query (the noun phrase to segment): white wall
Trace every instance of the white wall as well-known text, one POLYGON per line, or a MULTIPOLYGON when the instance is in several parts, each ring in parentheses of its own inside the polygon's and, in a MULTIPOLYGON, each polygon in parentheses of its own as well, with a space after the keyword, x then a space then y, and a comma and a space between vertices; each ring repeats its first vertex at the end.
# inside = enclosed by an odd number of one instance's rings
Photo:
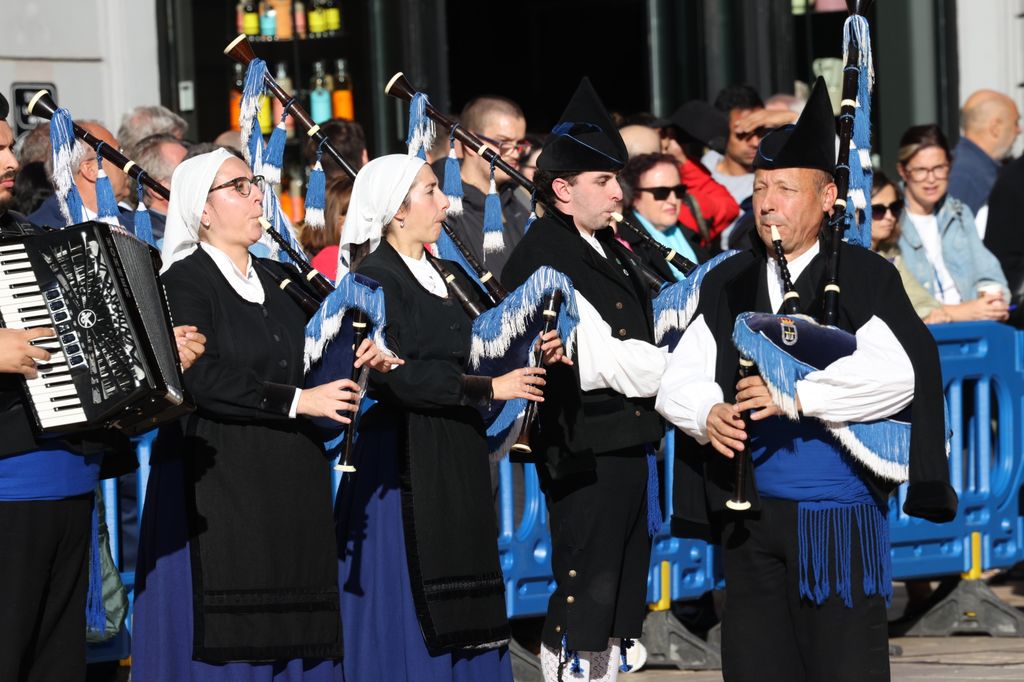
MULTIPOLYGON (((1024 114, 1024 89, 1017 84, 1024 83, 1024 19, 1018 17, 1024 13, 1024 0, 959 0, 957 4, 958 9, 957 26, 958 32, 960 104, 975 90, 986 88, 1006 93, 1016 101, 1020 111, 1024 114)), ((1015 145, 1015 154, 1020 154, 1024 146, 1024 135, 1015 145)))
POLYGON ((135 105, 160 103, 155 0, 0 0, 0 88, 8 98, 12 82, 50 82, 56 85, 61 106, 68 108, 76 119, 98 119, 115 133, 122 114, 135 105))

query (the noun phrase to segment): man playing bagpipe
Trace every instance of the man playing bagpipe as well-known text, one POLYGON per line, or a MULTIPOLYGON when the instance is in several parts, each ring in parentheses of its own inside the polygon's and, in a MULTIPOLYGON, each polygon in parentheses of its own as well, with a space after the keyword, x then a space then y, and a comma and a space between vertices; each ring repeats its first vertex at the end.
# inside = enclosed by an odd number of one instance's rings
POLYGON ((652 404, 666 359, 663 350, 653 346, 652 313, 648 292, 609 225, 622 194, 615 176, 627 160, 625 145, 588 80, 583 80, 538 157, 535 179, 539 199, 548 207, 544 217, 536 220, 512 253, 503 271, 507 286, 517 286, 542 265, 553 268, 571 278, 580 312, 579 361, 576 366, 551 366, 532 442, 548 504, 552 537, 552 567, 557 586, 549 601, 541 658, 545 679, 613 680, 618 672, 620 650, 640 635, 645 614, 651 528, 661 524, 652 446, 660 440, 665 429, 652 404))
POLYGON ((838 243, 838 283, 841 289, 835 328, 821 326, 802 316, 746 315, 795 309, 787 302, 799 293, 799 312, 821 319, 829 258, 826 218, 836 199, 835 123, 823 80, 819 80, 798 123, 771 132, 761 142, 755 164, 753 204, 758 240, 751 249, 723 261, 703 280, 697 310, 670 360, 657 401, 658 411, 689 436, 676 459, 673 534, 722 543, 728 596, 723 621, 723 670, 726 680, 889 680, 886 605, 892 594, 887 517, 888 497, 898 483, 910 479, 904 512, 936 522, 952 520, 958 500, 949 483, 941 376, 936 343, 914 312, 892 265, 865 248, 838 243), (737 380, 738 345, 757 362, 761 373, 737 380), (740 455, 752 458, 753 474, 737 492, 734 466, 740 455), (788 366, 809 368, 789 393, 781 389, 788 366), (755 358, 767 338, 778 342, 755 358), (840 358, 832 342, 853 351, 840 358), (802 359, 791 358, 801 347, 809 355, 802 359))

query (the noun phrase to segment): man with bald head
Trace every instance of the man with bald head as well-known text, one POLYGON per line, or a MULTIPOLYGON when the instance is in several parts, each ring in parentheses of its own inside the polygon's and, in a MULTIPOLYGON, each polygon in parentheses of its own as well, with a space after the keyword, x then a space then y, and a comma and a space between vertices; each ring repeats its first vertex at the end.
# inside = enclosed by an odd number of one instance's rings
MULTIPOLYGON (((84 209, 82 216, 73 217, 72 224, 98 219, 97 182, 100 178, 98 156, 94 149, 82 141, 78 139, 72 161, 74 172, 74 182, 81 196, 84 209)), ((66 227, 66 222, 60 210, 58 199, 55 195, 50 197, 34 212, 28 216, 29 221, 36 225, 53 227, 66 227)), ((104 161, 103 169, 109 179, 116 198, 120 200, 128 197, 130 185, 126 174, 112 163, 104 161)), ((94 121, 80 121, 78 125, 114 149, 120 149, 120 143, 108 129, 94 121)), ((119 207, 118 224, 128 230, 134 232, 134 218, 132 211, 119 207)), ((51 158, 46 161, 47 172, 52 182, 54 171, 51 158)))
POLYGON ((976 214, 988 201, 988 197, 997 178, 1000 163, 1009 156, 1016 138, 1020 131, 1020 115, 1015 102, 1005 94, 990 90, 979 90, 968 97, 961 111, 961 123, 963 134, 954 152, 954 161, 949 177, 949 195, 961 200, 976 214))
POLYGON ((627 152, 630 158, 644 154, 658 153, 662 151, 661 146, 661 136, 657 129, 644 125, 631 124, 620 128, 619 132, 626 147, 627 152))

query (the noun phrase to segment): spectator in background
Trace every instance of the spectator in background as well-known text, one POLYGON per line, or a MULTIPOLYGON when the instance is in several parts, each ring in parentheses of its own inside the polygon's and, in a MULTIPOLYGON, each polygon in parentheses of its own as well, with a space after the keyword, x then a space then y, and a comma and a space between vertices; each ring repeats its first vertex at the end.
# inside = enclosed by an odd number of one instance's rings
POLYGON ((339 176, 328 181, 325 192, 325 227, 320 230, 304 227, 300 236, 302 246, 311 259, 312 266, 331 280, 336 279, 340 238, 352 191, 353 181, 347 176, 339 176))
POLYGON ((542 150, 543 143, 543 139, 536 135, 528 134, 526 138, 530 145, 529 151, 521 156, 519 162, 520 171, 526 178, 532 182, 534 178, 534 174, 537 169, 536 162, 542 150))
POLYGON ((142 140, 151 136, 161 134, 170 135, 179 140, 184 138, 188 130, 188 125, 182 117, 165 107, 158 105, 145 105, 135 107, 127 112, 122 118, 117 137, 126 150, 133 148, 142 140))
POLYGON ((1000 163, 1010 154, 1015 140, 1020 132, 1019 113, 1015 103, 1009 96, 990 90, 979 90, 968 97, 961 111, 961 125, 963 134, 954 152, 952 168, 949 174, 949 193, 967 205, 975 215, 988 203, 989 194, 996 181, 1000 163))
MULTIPOLYGON (((368 156, 364 132, 362 127, 358 122, 343 119, 333 118, 320 124, 320 131, 348 164, 357 171, 368 162, 368 156)), ((347 175, 343 169, 337 164, 329 154, 324 153, 322 157, 322 167, 328 179, 340 175, 347 175)), ((315 166, 318 144, 314 139, 309 138, 303 148, 303 160, 308 169, 315 166)))
POLYGON ((964 304, 965 319, 986 319, 1002 321, 1007 319, 1009 294, 1005 277, 996 258, 986 249, 978 235, 971 210, 958 199, 949 195, 950 154, 947 140, 936 124, 929 124, 910 127, 901 138, 897 168, 905 184, 906 211, 900 222, 899 248, 907 268, 931 295, 947 306, 964 304))
POLYGON ((45 162, 35 161, 24 165, 14 179, 13 200, 13 209, 25 215, 33 213, 50 197, 54 195, 53 186, 46 171, 45 162))
MULTIPOLYGON (((178 138, 170 134, 160 133, 143 139, 133 146, 126 148, 126 155, 144 169, 150 177, 169 188, 173 171, 186 157, 188 149, 178 138)), ((146 187, 143 196, 143 200, 150 213, 153 236, 158 243, 162 240, 166 219, 168 200, 146 187)), ((137 189, 133 189, 133 197, 137 197, 137 189)))
MULTIPOLYGON (((618 180, 623 193, 623 204, 632 214, 633 221, 641 226, 658 242, 672 249, 695 264, 707 260, 700 246, 700 236, 696 231, 680 226, 678 220, 680 208, 686 190, 681 181, 677 159, 671 155, 659 153, 650 153, 631 157, 619 174, 618 180)), ((655 251, 629 230, 620 230, 618 235, 648 265, 667 281, 681 281, 685 275, 667 262, 659 252, 655 251)))
POLYGON ((1021 220, 1020 201, 1021 192, 1024 187, 1024 156, 1006 165, 989 194, 989 212, 984 244, 997 258, 1007 279, 1011 295, 1010 303, 1018 306, 1009 319, 1016 327, 1024 326, 1024 231, 1021 220))
POLYGON ((15 145, 15 152, 22 166, 35 162, 44 163, 51 156, 50 133, 50 126, 49 122, 44 122, 23 134, 15 145))
POLYGON ((953 321, 952 316, 944 310, 944 306, 928 292, 906 267, 900 254, 898 244, 900 235, 899 222, 903 212, 904 205, 897 188, 882 171, 875 171, 872 177, 871 226, 872 250, 893 263, 900 275, 902 283, 910 301, 918 315, 928 324, 953 321))
POLYGON ((200 147, 205 151, 190 154, 188 158, 192 158, 202 153, 207 153, 219 147, 223 147, 237 157, 242 158, 241 153, 242 145, 240 132, 235 130, 227 130, 216 137, 212 143, 200 143, 209 146, 200 147))
MULTIPOLYGON (((99 178, 99 165, 98 156, 94 149, 81 140, 77 140, 73 148, 72 163, 75 184, 81 196, 84 210, 82 216, 72 216, 72 224, 90 220, 96 220, 98 211, 96 183, 99 178)), ((28 220, 36 225, 63 228, 66 222, 60 210, 57 197, 54 195, 47 198, 36 211, 28 216, 28 220)), ((109 179, 116 198, 128 195, 128 176, 113 163, 104 163, 103 168, 109 179)), ((78 121, 79 125, 97 138, 115 149, 121 149, 119 141, 102 125, 94 121, 78 121)), ((130 232, 134 232, 134 220, 133 211, 119 205, 120 212, 117 218, 119 225, 130 232)), ((51 158, 46 161, 47 173, 52 183, 54 170, 51 158)))
POLYGON ((753 184, 753 164, 763 132, 759 130, 753 131, 738 132, 734 124, 747 115, 763 109, 765 105, 754 88, 748 85, 735 85, 722 89, 714 102, 714 107, 728 116, 728 134, 723 154, 711 149, 701 160, 711 172, 713 178, 728 189, 737 203, 741 205, 751 196, 753 184))
POLYGON ((619 133, 623 140, 630 158, 642 155, 662 152, 662 136, 657 128, 638 124, 630 124, 619 128, 619 133))
POLYGON ((699 161, 697 155, 689 156, 686 150, 723 148, 729 133, 727 119, 721 112, 702 101, 692 101, 684 104, 670 117, 662 138, 662 152, 669 154, 676 159, 682 183, 687 189, 679 208, 679 222, 699 235, 701 244, 710 254, 718 251, 718 238, 737 218, 741 209, 728 188, 716 181, 709 169, 699 161))
MULTIPOLYGON (((490 183, 490 164, 473 151, 466 150, 461 159, 460 174, 464 193, 461 214, 450 211, 446 221, 479 262, 500 280, 505 262, 522 237, 529 215, 529 209, 517 193, 514 180, 497 168, 494 177, 501 207, 503 248, 491 251, 484 250, 484 225, 485 203, 490 183)), ((507 98, 496 96, 482 96, 473 99, 466 104, 459 117, 463 129, 473 133, 498 152, 503 160, 514 168, 518 168, 519 159, 533 149, 526 137, 526 118, 520 106, 507 98)), ((444 188, 444 160, 434 163, 433 168, 439 180, 439 186, 444 188)))

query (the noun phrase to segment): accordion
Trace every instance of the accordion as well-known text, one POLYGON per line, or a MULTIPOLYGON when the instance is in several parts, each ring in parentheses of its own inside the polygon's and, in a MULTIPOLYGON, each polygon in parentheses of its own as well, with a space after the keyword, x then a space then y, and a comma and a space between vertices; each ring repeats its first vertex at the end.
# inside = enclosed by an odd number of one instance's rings
POLYGON ((41 432, 72 432, 101 427, 118 429, 132 435, 191 411, 184 394, 178 355, 164 290, 157 276, 159 267, 155 250, 129 234, 97 221, 31 236, 0 240, 0 323, 9 328, 53 327, 57 336, 39 339, 34 344, 52 353, 49 362, 38 362, 38 377, 24 380, 27 403, 41 432))

